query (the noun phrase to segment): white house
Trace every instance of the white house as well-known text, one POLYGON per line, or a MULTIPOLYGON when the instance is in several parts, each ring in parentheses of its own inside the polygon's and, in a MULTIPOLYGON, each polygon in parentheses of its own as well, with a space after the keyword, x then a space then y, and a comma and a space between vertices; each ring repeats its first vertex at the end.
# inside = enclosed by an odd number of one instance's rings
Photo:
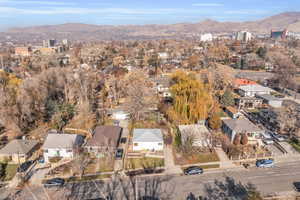
POLYGON ((257 95, 257 97, 263 99, 263 103, 265 103, 275 108, 280 108, 282 106, 283 100, 274 96, 267 94, 263 94, 265 95, 257 95))
POLYGON ((239 94, 244 97, 255 97, 255 95, 259 95, 270 94, 273 90, 267 87, 262 86, 257 84, 253 85, 244 85, 239 87, 239 94))
POLYGON ((49 133, 42 148, 44 153, 43 154, 45 161, 45 162, 49 162, 49 159, 56 157, 63 158, 73 158, 74 154, 74 149, 76 146, 80 146, 83 142, 83 137, 79 135, 73 134, 53 133, 49 133))
POLYGON ((160 129, 134 129, 133 134, 133 142, 132 140, 133 146, 133 151, 144 151, 142 150, 151 151, 162 151, 164 146, 163 135, 160 129))
POLYGON ((214 40, 213 39, 213 37, 211 33, 204 33, 206 34, 201 34, 200 37, 200 41, 206 42, 214 40))
POLYGON ((211 136, 210 132, 204 124, 194 124, 190 125, 179 125, 178 128, 180 132, 181 136, 181 140, 183 144, 184 143, 186 142, 188 138, 191 138, 193 143, 192 144, 193 146, 202 147, 207 147, 211 145, 211 139, 210 141, 211 136))
POLYGON ((113 111, 112 112, 112 118, 115 120, 125 120, 130 118, 130 114, 128 112, 121 110, 115 110, 113 111))

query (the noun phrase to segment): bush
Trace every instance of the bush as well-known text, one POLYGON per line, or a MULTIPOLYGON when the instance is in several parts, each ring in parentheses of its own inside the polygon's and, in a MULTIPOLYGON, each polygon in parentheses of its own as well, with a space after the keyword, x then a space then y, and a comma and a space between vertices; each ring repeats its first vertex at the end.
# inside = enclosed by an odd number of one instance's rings
POLYGON ((53 158, 49 158, 49 162, 52 163, 57 163, 58 162, 63 158, 59 157, 51 157, 53 158))

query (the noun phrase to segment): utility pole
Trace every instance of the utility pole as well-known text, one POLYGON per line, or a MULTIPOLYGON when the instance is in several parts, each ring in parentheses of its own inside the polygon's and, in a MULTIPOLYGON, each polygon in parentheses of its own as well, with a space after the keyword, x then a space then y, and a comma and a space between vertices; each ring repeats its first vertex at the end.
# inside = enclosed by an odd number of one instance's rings
POLYGON ((0 56, 1 60, 1 69, 4 69, 3 56, 2 55, 0 56))

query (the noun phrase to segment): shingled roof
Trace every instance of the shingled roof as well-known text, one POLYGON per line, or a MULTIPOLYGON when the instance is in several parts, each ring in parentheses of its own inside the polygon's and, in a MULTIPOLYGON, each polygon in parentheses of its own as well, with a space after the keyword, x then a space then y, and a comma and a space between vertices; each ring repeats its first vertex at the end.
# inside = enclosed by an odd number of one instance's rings
POLYGON ((223 120, 223 124, 224 122, 228 128, 229 127, 232 131, 233 130, 238 133, 247 132, 257 132, 262 131, 262 130, 247 119, 243 118, 240 118, 236 119, 227 119, 223 120))
POLYGON ((15 139, 8 143, 5 147, 0 150, 0 154, 5 155, 21 154, 25 154, 25 155, 31 151, 38 143, 37 141, 33 140, 29 140, 15 139))
POLYGON ((86 146, 102 146, 117 147, 119 139, 121 134, 122 128, 117 126, 97 126, 95 129, 94 133, 92 138, 88 140, 86 146))

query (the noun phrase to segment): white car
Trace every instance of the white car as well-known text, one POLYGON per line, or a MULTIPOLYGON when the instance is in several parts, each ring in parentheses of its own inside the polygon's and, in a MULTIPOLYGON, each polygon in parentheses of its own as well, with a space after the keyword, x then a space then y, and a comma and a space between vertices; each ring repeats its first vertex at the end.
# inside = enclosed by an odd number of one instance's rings
POLYGON ((273 143, 275 142, 271 139, 264 139, 263 142, 267 145, 275 144, 273 143))

